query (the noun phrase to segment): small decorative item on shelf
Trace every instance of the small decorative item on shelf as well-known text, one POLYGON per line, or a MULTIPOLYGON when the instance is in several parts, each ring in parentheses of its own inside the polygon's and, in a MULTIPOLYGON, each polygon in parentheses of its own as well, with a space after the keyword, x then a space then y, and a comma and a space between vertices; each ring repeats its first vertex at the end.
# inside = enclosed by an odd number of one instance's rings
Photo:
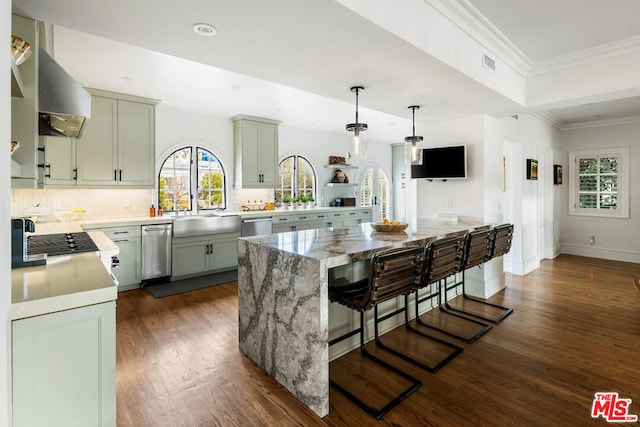
POLYGON ((291 197, 291 205, 293 209, 296 209, 300 200, 300 198, 296 196, 292 196, 294 197, 291 197))
POLYGON ((332 183, 348 183, 348 178, 345 173, 341 170, 340 169, 336 169, 333 176, 331 180, 332 183))
POLYGON ((332 165, 346 165, 346 161, 345 157, 339 156, 329 156, 329 164, 332 165))
POLYGON ((20 145, 18 141, 11 141, 11 156, 20 146, 20 145))
POLYGON ((562 183, 562 166, 560 165, 554 165, 554 184, 557 185, 561 185, 562 183))
POLYGON ((15 60, 16 65, 20 65, 30 57, 32 52, 30 44, 18 36, 12 35, 11 40, 11 46, 12 54, 15 60))

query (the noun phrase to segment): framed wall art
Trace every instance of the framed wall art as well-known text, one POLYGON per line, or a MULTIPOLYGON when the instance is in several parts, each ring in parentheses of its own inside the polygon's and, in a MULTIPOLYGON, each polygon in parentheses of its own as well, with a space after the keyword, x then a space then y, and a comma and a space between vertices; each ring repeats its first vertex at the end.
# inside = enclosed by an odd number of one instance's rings
POLYGON ((527 159, 527 174, 526 178, 530 180, 537 180, 538 178, 538 161, 534 159, 527 159))
POLYGON ((554 165, 554 184, 557 185, 561 185, 562 183, 562 166, 560 165, 554 165))

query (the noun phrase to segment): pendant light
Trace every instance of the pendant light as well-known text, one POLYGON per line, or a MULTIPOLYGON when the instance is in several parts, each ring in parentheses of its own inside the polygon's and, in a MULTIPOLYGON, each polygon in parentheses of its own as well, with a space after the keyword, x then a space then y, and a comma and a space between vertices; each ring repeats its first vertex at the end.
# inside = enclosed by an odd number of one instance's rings
POLYGON ((415 104, 414 106, 410 106, 407 108, 412 109, 413 121, 413 127, 412 136, 405 137, 405 141, 409 146, 409 154, 410 164, 415 165, 422 164, 422 152, 418 148, 418 142, 423 142, 423 136, 415 136, 415 110, 421 108, 415 104))
POLYGON ((364 87, 360 86, 355 86, 350 88, 351 92, 356 94, 356 104, 355 123, 350 123, 346 125, 346 129, 349 140, 349 146, 347 156, 348 159, 365 159, 367 154, 366 133, 368 127, 367 124, 361 123, 358 120, 358 98, 359 92, 364 90, 364 87))

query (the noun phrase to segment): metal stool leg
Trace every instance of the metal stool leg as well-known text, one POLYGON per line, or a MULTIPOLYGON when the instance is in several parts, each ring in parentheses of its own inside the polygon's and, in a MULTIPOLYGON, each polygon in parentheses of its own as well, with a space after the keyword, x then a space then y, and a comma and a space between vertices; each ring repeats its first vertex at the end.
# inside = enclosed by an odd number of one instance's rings
MULTIPOLYGON (((443 298, 442 284, 443 280, 441 280, 437 282, 438 284, 438 307, 440 312, 453 316, 482 327, 480 330, 471 337, 466 337, 437 326, 428 323, 422 320, 419 314, 419 300, 416 298, 416 322, 421 325, 435 330, 458 339, 471 343, 475 342, 480 337, 490 330, 492 326, 464 316, 453 313, 447 311, 443 298)), ((447 296, 447 289, 446 280, 444 280, 444 297, 445 303, 447 296)))
POLYGON ((404 308, 395 311, 381 318, 378 317, 377 305, 374 309, 374 318, 375 342, 378 347, 399 357, 431 373, 435 373, 460 354, 463 350, 463 348, 451 343, 425 333, 414 328, 409 324, 408 307, 408 295, 404 296, 405 303, 404 308), (405 328, 424 337, 437 342, 451 349, 450 353, 440 361, 432 365, 430 365, 411 357, 383 343, 379 335, 378 328, 379 322, 383 321, 401 312, 404 311, 405 317, 405 328))
MULTIPOLYGON (((376 419, 381 419, 387 413, 420 387, 423 383, 416 378, 395 367, 373 355, 366 350, 364 339, 364 312, 360 310, 360 351, 363 356, 370 360, 400 376, 411 383, 407 388, 386 404, 380 409, 373 408, 332 380, 330 380, 330 384, 338 391, 344 395, 359 407, 376 419)), ((354 335, 354 333, 349 333, 331 342, 335 343, 350 336, 354 335)))

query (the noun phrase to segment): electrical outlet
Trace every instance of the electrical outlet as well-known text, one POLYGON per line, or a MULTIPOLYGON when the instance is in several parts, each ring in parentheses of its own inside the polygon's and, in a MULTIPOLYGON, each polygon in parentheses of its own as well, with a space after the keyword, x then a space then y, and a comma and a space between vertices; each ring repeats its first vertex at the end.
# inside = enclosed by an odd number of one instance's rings
POLYGON ((590 241, 590 245, 594 245, 595 243, 595 236, 591 235, 593 236, 590 236, 589 243, 590 241))

